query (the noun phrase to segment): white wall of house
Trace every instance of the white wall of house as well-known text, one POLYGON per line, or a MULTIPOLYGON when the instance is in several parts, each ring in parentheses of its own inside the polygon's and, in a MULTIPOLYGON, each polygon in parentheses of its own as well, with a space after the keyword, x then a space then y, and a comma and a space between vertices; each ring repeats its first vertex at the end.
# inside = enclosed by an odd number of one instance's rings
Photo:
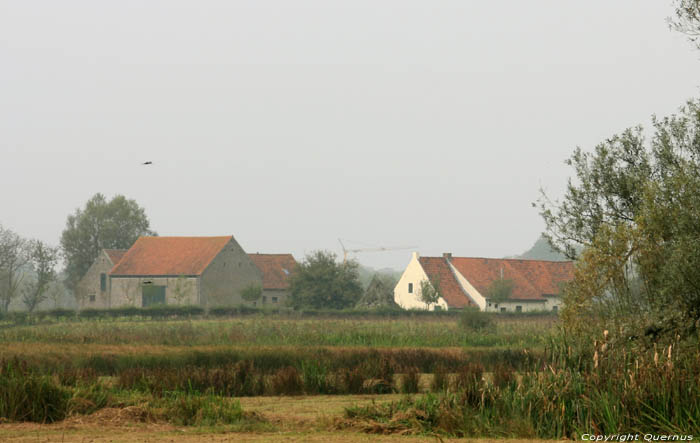
MULTIPOLYGON (((394 300, 402 309, 427 309, 426 304, 420 300, 420 288, 421 282, 429 280, 418 259, 419 257, 418 252, 413 252, 412 257, 405 270, 394 289, 394 300)), ((441 297, 436 305, 431 305, 430 310, 434 310, 437 305, 442 309, 447 311, 448 305, 444 299, 441 297)))
POLYGON ((550 311, 558 311, 562 306, 562 301, 561 297, 557 296, 545 296, 546 300, 545 305, 545 310, 550 311))
POLYGON ((110 297, 111 307, 133 306, 142 307, 142 285, 145 283, 156 286, 165 286, 166 305, 195 305, 199 303, 198 298, 198 277, 111 277, 110 282, 111 286, 110 291, 110 297))
POLYGON ((457 278, 458 283, 462 288, 470 297, 477 305, 481 311, 485 311, 487 306, 487 301, 485 297, 477 291, 461 273, 450 263, 448 263, 453 273, 457 278))
POLYGON ((538 301, 524 301, 510 300, 508 301, 496 303, 487 301, 486 310, 488 312, 507 312, 511 313, 520 312, 546 311, 546 300, 538 301), (506 311, 503 311, 504 307, 506 311))

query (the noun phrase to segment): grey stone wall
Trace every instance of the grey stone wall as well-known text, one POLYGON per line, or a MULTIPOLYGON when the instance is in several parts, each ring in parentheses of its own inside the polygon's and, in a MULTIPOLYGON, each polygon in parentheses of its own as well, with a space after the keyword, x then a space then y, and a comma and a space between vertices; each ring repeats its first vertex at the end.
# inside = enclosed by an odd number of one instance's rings
POLYGON ((260 306, 283 307, 287 306, 287 304, 290 294, 289 290, 269 289, 264 289, 262 295, 260 306))
POLYGON ((111 307, 117 307, 130 306, 141 307, 143 302, 142 297, 142 285, 146 282, 150 282, 149 284, 157 286, 165 286, 166 305, 195 305, 199 304, 198 295, 198 277, 111 277, 111 307))
POLYGON ((239 292, 244 288, 251 285, 262 285, 262 273, 252 261, 238 243, 233 238, 214 259, 201 275, 201 298, 202 306, 206 308, 221 306, 236 306, 244 303, 239 292))
POLYGON ((90 308, 109 308, 109 278, 108 274, 113 266, 113 264, 105 252, 101 251, 100 253, 76 287, 76 297, 79 309, 90 308), (104 273, 106 276, 106 287, 104 291, 101 290, 101 286, 100 275, 104 273))

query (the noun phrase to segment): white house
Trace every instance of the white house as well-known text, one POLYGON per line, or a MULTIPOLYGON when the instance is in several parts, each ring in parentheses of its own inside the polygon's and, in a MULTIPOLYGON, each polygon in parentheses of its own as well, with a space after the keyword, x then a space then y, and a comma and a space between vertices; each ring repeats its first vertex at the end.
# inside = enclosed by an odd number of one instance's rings
POLYGON ((429 308, 449 309, 453 308, 478 307, 481 311, 505 312, 557 311, 561 303, 561 285, 573 278, 573 262, 560 262, 537 260, 501 259, 462 257, 453 257, 449 252, 440 257, 420 257, 415 251, 411 259, 394 290, 395 302, 405 309, 417 308, 422 309, 428 308, 420 299, 421 282, 428 281, 433 287, 437 287, 441 295, 439 302, 429 308), (513 288, 511 296, 508 300, 496 302, 485 298, 492 283, 500 279, 512 280, 513 288))

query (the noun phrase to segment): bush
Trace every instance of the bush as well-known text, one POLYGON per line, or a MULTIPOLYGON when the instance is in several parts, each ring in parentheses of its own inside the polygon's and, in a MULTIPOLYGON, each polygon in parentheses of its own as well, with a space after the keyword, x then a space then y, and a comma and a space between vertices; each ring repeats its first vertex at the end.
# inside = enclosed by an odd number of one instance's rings
POLYGON ((491 317, 486 313, 481 311, 477 308, 465 308, 461 314, 459 320, 459 324, 462 329, 468 331, 481 331, 492 328, 494 327, 494 323, 491 317))

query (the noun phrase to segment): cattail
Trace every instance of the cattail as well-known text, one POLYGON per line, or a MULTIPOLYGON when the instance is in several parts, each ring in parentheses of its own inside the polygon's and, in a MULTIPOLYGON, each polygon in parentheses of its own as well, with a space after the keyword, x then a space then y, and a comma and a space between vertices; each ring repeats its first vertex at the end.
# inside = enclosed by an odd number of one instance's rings
POLYGON ((608 330, 604 330, 603 333, 605 339, 607 339, 609 332, 608 330))
POLYGON ((655 351, 654 356, 654 364, 657 365, 658 365, 658 353, 659 352, 655 351))
POLYGON ((668 348, 668 352, 667 357, 669 361, 671 360, 672 352, 672 344, 670 344, 668 348))
POLYGON ((598 368, 599 358, 598 351, 596 350, 594 354, 594 368, 598 368))

